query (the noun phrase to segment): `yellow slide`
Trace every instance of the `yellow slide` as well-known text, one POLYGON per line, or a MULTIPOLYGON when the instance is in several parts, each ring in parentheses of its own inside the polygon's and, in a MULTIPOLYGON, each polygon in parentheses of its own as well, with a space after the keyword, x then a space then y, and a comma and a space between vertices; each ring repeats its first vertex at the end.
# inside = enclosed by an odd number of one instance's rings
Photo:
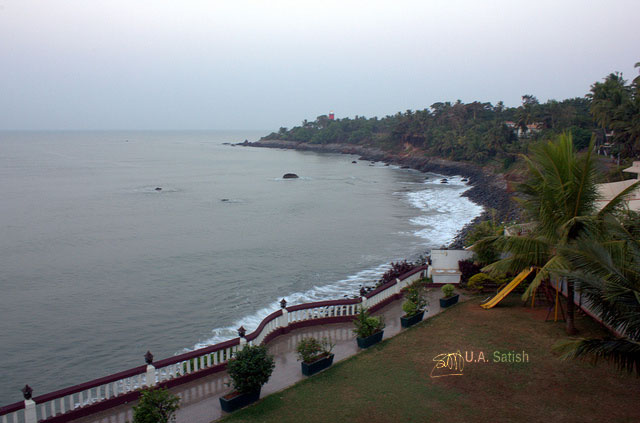
POLYGON ((532 266, 532 268, 526 269, 521 272, 494 297, 489 300, 483 304, 481 304, 481 307, 488 309, 492 308, 505 298, 516 287, 534 270, 532 266))

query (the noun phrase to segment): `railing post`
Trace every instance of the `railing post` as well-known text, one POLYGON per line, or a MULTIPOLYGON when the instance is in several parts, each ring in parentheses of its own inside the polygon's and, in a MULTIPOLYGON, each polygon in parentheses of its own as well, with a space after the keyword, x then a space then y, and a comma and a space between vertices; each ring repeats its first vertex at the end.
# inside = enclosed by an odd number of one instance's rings
POLYGON ((244 348, 247 343, 247 341, 245 337, 246 333, 246 329, 242 326, 238 329, 239 341, 240 341, 239 348, 237 349, 241 350, 244 348))
POLYGON ((148 350, 144 357, 147 365, 146 370, 146 386, 151 387, 156 386, 156 377, 155 368, 152 363, 153 361, 153 354, 148 350))
POLYGON ((280 325, 279 326, 287 328, 288 324, 288 309, 287 311, 286 306, 287 304, 286 299, 283 298, 280 303, 281 309, 282 309, 282 313, 281 317, 282 321, 280 325))
POLYGON ((37 423, 37 416, 36 403, 32 400, 32 396, 33 390, 29 385, 25 385, 22 391, 24 398, 24 418, 25 423, 37 423))
POLYGON ((399 294, 401 290, 401 285, 400 287, 401 281, 401 280, 397 278, 396 279, 396 285, 394 287, 394 294, 399 294))

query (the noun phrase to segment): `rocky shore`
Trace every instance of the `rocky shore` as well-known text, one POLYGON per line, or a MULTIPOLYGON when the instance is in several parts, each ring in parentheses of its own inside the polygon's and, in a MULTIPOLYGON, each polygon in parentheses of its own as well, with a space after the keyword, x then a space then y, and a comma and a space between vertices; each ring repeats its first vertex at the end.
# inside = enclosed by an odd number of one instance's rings
POLYGON ((507 182, 502 174, 496 174, 473 164, 428 157, 415 157, 408 155, 391 154, 382 150, 342 144, 312 144, 289 141, 271 140, 262 140, 255 142, 246 141, 236 145, 253 147, 290 149, 328 153, 337 153, 357 155, 364 161, 378 161, 410 168, 424 172, 431 172, 449 176, 459 175, 469 179, 469 184, 473 187, 462 195, 485 208, 485 212, 459 231, 457 236, 447 248, 461 248, 468 232, 478 223, 489 218, 488 210, 493 209, 497 212, 497 219, 504 221, 514 220, 519 213, 516 205, 507 189, 507 182))

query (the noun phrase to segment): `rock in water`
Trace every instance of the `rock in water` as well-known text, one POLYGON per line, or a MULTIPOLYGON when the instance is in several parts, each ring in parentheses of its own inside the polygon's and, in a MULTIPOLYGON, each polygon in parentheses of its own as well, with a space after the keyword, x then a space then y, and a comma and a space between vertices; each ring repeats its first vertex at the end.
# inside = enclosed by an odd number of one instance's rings
POLYGON ((298 178, 300 177, 296 174, 292 173, 287 173, 283 175, 283 179, 293 179, 298 178))
POLYGON ((350 163, 354 164, 357 164, 357 161, 353 161, 350 163))
POLYGON ((162 188, 161 187, 157 187, 156 186, 155 191, 162 191, 162 188))

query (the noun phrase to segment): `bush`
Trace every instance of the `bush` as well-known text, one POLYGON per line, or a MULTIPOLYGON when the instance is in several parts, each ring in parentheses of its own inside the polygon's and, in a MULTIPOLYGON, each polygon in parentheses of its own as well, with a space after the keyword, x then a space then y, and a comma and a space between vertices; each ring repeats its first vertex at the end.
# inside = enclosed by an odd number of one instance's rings
POLYGON ((477 265, 471 260, 462 260, 458 262, 458 266, 461 273, 461 284, 467 284, 471 276, 478 274, 481 270, 481 266, 477 265))
POLYGON ((304 338, 298 343, 296 348, 298 360, 306 363, 310 363, 314 361, 319 357, 329 355, 335 345, 327 338, 322 338, 322 340, 318 340, 315 338, 312 337, 308 338, 304 338))
POLYGON ((484 288, 486 284, 491 284, 495 283, 494 279, 488 275, 483 273, 479 273, 469 278, 468 288, 473 290, 480 291, 484 288))
POLYGON ((417 267, 416 263, 410 263, 405 260, 404 261, 395 263, 394 262, 390 263, 391 267, 387 272, 385 272, 380 280, 375 287, 378 287, 387 283, 412 270, 417 267))
POLYGON ((374 317, 371 316, 366 308, 361 307, 356 319, 353 320, 355 327, 354 332, 357 336, 361 338, 365 338, 370 336, 384 329, 385 325, 384 320, 384 316, 374 317))
POLYGON ((133 423, 166 423, 175 421, 175 412, 180 408, 179 404, 180 398, 170 393, 167 389, 161 388, 152 388, 143 390, 137 404, 133 408, 133 423))
POLYGON ((449 297, 453 296, 454 290, 455 289, 453 285, 451 284, 445 284, 441 289, 443 293, 445 298, 449 298, 449 297))
POLYGON ((275 367, 273 356, 268 354, 266 346, 246 346, 241 350, 236 353, 234 357, 229 360, 227 367, 227 371, 231 379, 235 390, 241 393, 255 392, 268 381, 275 367))
POLYGON ((420 285, 415 284, 407 290, 406 297, 406 301, 403 303, 402 308, 405 313, 407 317, 411 317, 415 315, 424 310, 428 303, 425 289, 420 285))

